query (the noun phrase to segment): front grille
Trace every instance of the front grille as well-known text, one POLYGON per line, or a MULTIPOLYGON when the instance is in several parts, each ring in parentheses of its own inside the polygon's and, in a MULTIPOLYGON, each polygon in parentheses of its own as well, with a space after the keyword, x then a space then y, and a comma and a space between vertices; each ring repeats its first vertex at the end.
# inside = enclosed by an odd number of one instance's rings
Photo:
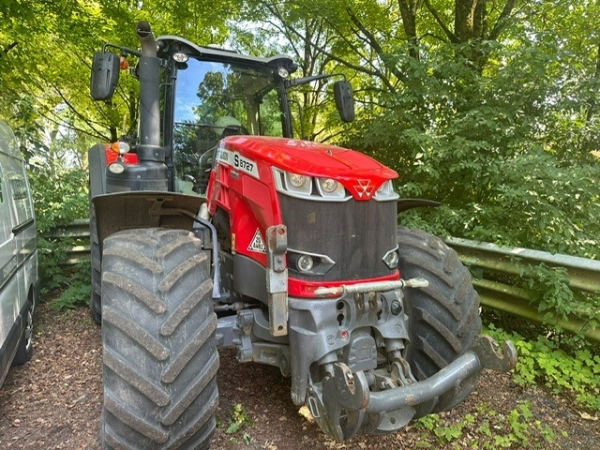
POLYGON ((290 277, 305 280, 334 281, 366 279, 387 276, 395 273, 382 262, 383 256, 397 245, 396 234, 396 201, 377 201, 373 200, 361 202, 351 199, 345 202, 312 201, 280 194, 279 198, 282 211, 283 221, 288 230, 288 248, 301 252, 328 255, 336 264, 324 275, 309 275, 290 271, 290 277))

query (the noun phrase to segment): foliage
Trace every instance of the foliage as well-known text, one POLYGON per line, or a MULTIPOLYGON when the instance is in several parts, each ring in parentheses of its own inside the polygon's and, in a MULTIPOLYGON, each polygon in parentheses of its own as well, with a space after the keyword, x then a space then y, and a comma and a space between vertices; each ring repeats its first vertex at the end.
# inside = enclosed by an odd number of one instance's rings
POLYGON ((50 306, 57 311, 61 311, 69 309, 74 309, 76 306, 88 304, 91 294, 90 276, 91 270, 91 266, 89 262, 75 264, 77 265, 66 273, 63 269, 58 276, 51 281, 55 284, 57 280, 61 280, 60 286, 66 289, 60 293, 59 297, 54 300, 50 306))
MULTIPOLYGON (((233 409, 231 416, 229 419, 229 424, 225 432, 227 434, 235 435, 240 432, 244 429, 248 427, 252 427, 253 423, 252 419, 244 407, 240 404, 236 404, 233 409)), ((243 441, 247 446, 250 445, 252 438, 247 432, 243 432, 241 436, 243 441)), ((237 439, 232 436, 231 441, 237 444, 237 439)))
POLYGON ((59 226, 70 224, 76 219, 88 217, 88 203, 87 176, 85 172, 77 168, 64 169, 52 158, 46 159, 42 165, 38 156, 37 164, 30 166, 29 175, 36 214, 36 224, 38 232, 39 267, 42 284, 41 291, 43 295, 57 291, 62 293, 53 305, 58 309, 72 308, 77 304, 85 304, 90 298, 90 263, 79 264, 69 270, 63 264, 68 258, 67 249, 75 245, 88 244, 79 242, 73 239, 53 238, 51 233, 59 226))
POLYGON ((242 404, 236 404, 233 409, 230 420, 230 423, 226 431, 226 433, 230 434, 235 433, 247 426, 252 426, 253 422, 247 411, 245 409, 242 404))
MULTIPOLYGON (((572 141, 558 141, 555 135, 557 114, 548 114, 548 97, 561 98, 554 81, 547 73, 548 62, 558 49, 524 45, 518 49, 495 47, 494 58, 504 62, 503 70, 490 70, 482 76, 469 70, 466 62, 439 50, 424 61, 416 61, 403 52, 397 53, 408 79, 399 93, 380 97, 385 104, 385 114, 362 120, 351 142, 400 172, 401 178, 397 186, 402 197, 425 197, 443 202, 443 208, 414 210, 402 215, 401 221, 411 226, 417 225, 444 236, 450 235, 597 258, 600 210, 600 186, 595 181, 600 174, 600 167, 590 154, 571 147, 572 141)), ((595 131, 594 124, 587 126, 585 132, 573 124, 563 121, 561 127, 570 126, 582 136, 595 131)))
MULTIPOLYGON (((333 33, 325 18, 311 14, 306 15, 304 1, 294 5, 284 4, 276 0, 256 0, 244 3, 244 21, 236 21, 231 23, 233 33, 232 40, 235 46, 245 53, 267 55, 283 54, 290 55, 300 67, 293 77, 308 77, 323 74, 337 74, 336 80, 343 71, 343 65, 328 55, 328 44, 331 40, 333 33)), ((292 115, 291 116, 294 135, 299 138, 324 142, 331 140, 344 129, 335 108, 331 85, 327 79, 322 79, 290 89, 292 115)))
POLYGON ((454 448, 494 449, 523 447, 530 448, 546 448, 546 443, 552 441, 557 437, 550 427, 533 418, 530 402, 525 402, 520 404, 506 416, 497 412, 485 404, 479 405, 475 414, 467 414, 458 421, 444 419, 439 415, 431 415, 420 418, 417 422, 417 428, 423 430, 422 440, 416 445, 420 448, 434 448, 438 445, 453 444, 454 448))
POLYGON ((473 17, 466 15, 468 0, 443 0, 435 2, 341 1, 321 2, 302 0, 291 3, 277 0, 227 1, 218 4, 186 0, 175 2, 83 2, 79 0, 17 1, 0 4, 0 117, 4 117, 21 137, 26 151, 34 154, 67 129, 76 143, 90 136, 104 140, 135 132, 137 117, 137 83, 124 76, 112 103, 91 102, 87 93, 91 55, 107 41, 135 48, 138 44, 132 28, 139 17, 153 20, 157 34, 179 34, 200 44, 228 42, 254 54, 290 53, 301 66, 296 76, 309 76, 324 72, 341 74, 354 82, 359 118, 354 126, 340 125, 326 91, 330 90, 324 80, 298 87, 293 103, 295 128, 310 139, 333 140, 368 152, 402 174, 398 187, 403 196, 427 197, 444 202, 444 208, 411 210, 400 219, 443 235, 452 235, 598 258, 600 206, 599 164, 590 151, 599 149, 600 129, 595 98, 600 85, 598 36, 591 21, 599 7, 585 2, 479 2, 473 17))
POLYGON ((507 161, 483 161, 473 165, 472 171, 454 177, 448 170, 437 170, 436 176, 445 178, 446 182, 440 191, 424 181, 433 177, 415 178, 401 188, 409 197, 416 191, 432 198, 440 199, 446 203, 443 208, 427 211, 413 211, 401 218, 402 222, 415 223, 443 236, 459 236, 482 241, 538 249, 556 253, 563 253, 598 259, 600 252, 598 223, 600 218, 600 186, 593 180, 600 175, 600 168, 592 165, 559 166, 555 157, 546 153, 532 153, 512 157, 507 161), (477 182, 473 177, 486 177, 486 196, 469 200, 467 194, 462 193, 455 197, 452 193, 466 186, 475 186, 477 182), (459 189, 449 184, 460 183, 459 189))
POLYGON ((516 383, 522 386, 528 386, 538 382, 554 392, 559 393, 565 392, 573 396, 580 405, 595 411, 600 411, 600 354, 588 345, 582 342, 578 348, 570 347, 570 353, 561 348, 560 341, 556 342, 544 336, 540 336, 535 340, 526 340, 517 333, 505 331, 489 324, 487 332, 498 341, 512 340, 517 349, 519 357, 513 378, 516 383))
POLYGON ((567 270, 561 267, 550 267, 543 263, 534 266, 520 263, 519 258, 514 258, 514 262, 518 270, 518 279, 522 287, 527 289, 532 295, 530 303, 537 306, 538 312, 543 313, 544 323, 552 325, 561 320, 579 319, 594 330, 600 323, 600 296, 575 292, 570 288, 567 270))
POLYGON ((75 219, 84 218, 88 215, 88 207, 87 173, 77 168, 53 171, 42 167, 32 167, 29 171, 29 175, 36 212, 37 226, 39 234, 46 234, 56 227, 72 223, 75 219))
POLYGON ((337 141, 369 153, 400 172, 398 187, 404 197, 426 197, 442 201, 445 207, 433 210, 411 210, 400 218, 408 224, 422 226, 437 234, 451 235, 597 258, 600 210, 599 165, 590 151, 598 148, 600 129, 596 114, 595 93, 598 87, 597 41, 593 33, 572 34, 564 22, 575 24, 573 29, 584 30, 589 5, 577 2, 566 5, 539 3, 524 5, 513 15, 514 2, 499 5, 481 2, 478 18, 469 24, 459 12, 466 2, 460 0, 423 4, 415 2, 329 2, 325 5, 306 0, 293 3, 295 8, 283 9, 280 1, 256 0, 257 10, 268 11, 265 28, 278 30, 291 40, 291 50, 305 60, 308 53, 317 62, 333 62, 353 80, 359 109, 357 125, 337 141), (305 32, 303 25, 319 19, 328 26, 315 36, 305 32), (402 27, 392 25, 401 16, 402 27), (472 28, 478 20, 483 21, 478 29, 472 28), (455 30, 450 26, 454 10, 455 30))
POLYGON ((122 83, 113 102, 93 102, 89 96, 89 80, 92 55, 108 41, 135 49, 139 44, 135 34, 135 25, 139 19, 149 19, 157 34, 181 34, 200 43, 223 43, 227 35, 226 18, 237 11, 237 2, 224 1, 217 4, 198 1, 159 2, 154 0, 138 3, 130 1, 107 2, 74 0, 16 1, 0 2, 0 117, 6 120, 15 130, 35 128, 35 133, 24 133, 31 145, 44 140, 49 133, 66 128, 81 136, 91 136, 103 140, 114 139, 125 122, 127 133, 136 131, 137 109, 133 106, 138 95, 137 84, 130 81, 122 83))

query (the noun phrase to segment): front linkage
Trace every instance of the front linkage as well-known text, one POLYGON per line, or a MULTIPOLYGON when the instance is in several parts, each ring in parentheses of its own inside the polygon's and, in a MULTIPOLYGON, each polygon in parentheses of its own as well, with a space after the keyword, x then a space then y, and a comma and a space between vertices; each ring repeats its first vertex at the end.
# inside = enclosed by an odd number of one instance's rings
POLYGON ((329 435, 339 441, 347 439, 357 433, 388 433, 402 428, 416 416, 418 406, 431 401, 454 389, 459 389, 462 384, 485 368, 502 371, 509 371, 516 366, 516 350, 511 343, 505 343, 502 352, 498 352, 496 343, 488 336, 479 336, 475 345, 472 349, 432 377, 417 383, 410 375, 410 368, 405 375, 398 369, 406 367, 406 361, 400 358, 394 362, 391 374, 365 373, 361 371, 353 373, 345 363, 334 363, 333 374, 328 375, 322 383, 310 384, 308 402, 312 414, 322 429, 329 435), (370 390, 380 388, 383 390, 370 390))
MULTIPOLYGON (((377 434, 393 432, 403 427, 412 420, 440 409, 435 406, 447 409, 464 399, 472 390, 479 374, 485 368, 500 371, 509 371, 516 366, 516 350, 512 343, 506 342, 501 350, 488 335, 476 335, 470 348, 432 376, 418 381, 405 357, 410 341, 409 319, 405 311, 403 289, 427 289, 429 283, 421 278, 388 282, 357 284, 315 291, 320 296, 342 294, 338 297, 314 300, 289 299, 289 347, 257 342, 256 330, 267 320, 255 309, 254 315, 242 313, 237 317, 243 344, 238 357, 245 361, 253 360, 279 366, 283 374, 292 376, 291 398, 296 405, 307 404, 312 415, 325 433, 340 442, 358 433, 377 434), (264 357, 265 351, 274 357, 269 361, 264 357)), ((267 331, 263 325, 263 337, 267 331)))
MULTIPOLYGON (((269 319, 261 308, 238 312, 237 328, 240 335, 238 360, 253 361, 279 366, 283 375, 291 377, 291 397, 296 406, 307 404, 311 413, 324 432, 340 442, 360 433, 375 434, 395 432, 412 420, 428 414, 447 410, 462 401, 474 388, 482 369, 509 371, 516 366, 517 355, 513 343, 505 342, 501 350, 489 336, 480 335, 479 298, 473 287, 468 270, 460 263, 455 252, 436 237, 424 232, 400 227, 398 233, 401 273, 405 279, 376 282, 365 282, 315 290, 316 298, 289 298, 282 305, 269 301, 269 319), (287 337, 276 333, 273 317, 281 317, 286 324, 287 337)), ((271 227, 266 235, 272 236, 267 249, 270 270, 274 280, 279 272, 275 249, 285 246, 285 228, 271 227)))

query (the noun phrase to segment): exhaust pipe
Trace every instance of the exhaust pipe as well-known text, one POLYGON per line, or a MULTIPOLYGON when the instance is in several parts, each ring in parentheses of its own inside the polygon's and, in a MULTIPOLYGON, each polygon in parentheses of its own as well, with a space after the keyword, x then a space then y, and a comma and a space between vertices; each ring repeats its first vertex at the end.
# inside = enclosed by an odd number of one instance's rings
POLYGON ((137 23, 136 31, 139 39, 141 43, 142 49, 142 56, 156 57, 157 55, 156 41, 155 40, 149 24, 147 21, 141 21, 137 23))
POLYGON ((159 92, 160 82, 159 77, 160 61, 157 57, 157 45, 148 22, 140 21, 137 25, 136 30, 142 49, 142 55, 139 59, 138 72, 140 87, 140 141, 138 152, 139 162, 152 162, 165 163, 165 149, 160 146, 160 121, 159 92))

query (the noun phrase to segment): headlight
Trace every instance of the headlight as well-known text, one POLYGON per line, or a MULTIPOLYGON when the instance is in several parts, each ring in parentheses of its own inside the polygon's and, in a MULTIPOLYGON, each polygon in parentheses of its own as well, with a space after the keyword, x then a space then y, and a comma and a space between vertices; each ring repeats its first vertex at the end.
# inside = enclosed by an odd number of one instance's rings
POLYGON ((349 200, 351 196, 340 181, 328 177, 318 178, 286 171, 273 167, 273 173, 275 184, 277 191, 293 197, 308 198, 315 201, 344 201, 349 200))
POLYGON ((312 192, 312 178, 304 175, 296 174, 288 172, 285 172, 285 190, 296 194, 305 195, 310 195, 312 192))
POLYGON ((189 57, 188 55, 180 52, 178 52, 173 54, 173 58, 176 62, 180 63, 184 63, 188 61, 189 57))
POLYGON ((393 188, 393 184, 390 179, 382 184, 376 192, 374 196, 374 200, 391 200, 398 199, 399 195, 395 192, 393 188))
POLYGON ((327 193, 331 193, 335 191, 339 184, 337 181, 330 178, 325 178, 327 179, 320 179, 319 182, 320 186, 323 191, 327 193))
POLYGON ((321 195, 327 199, 336 198, 340 198, 342 199, 346 197, 346 192, 344 186, 339 182, 331 178, 319 178, 317 183, 318 189, 321 195))
POLYGON ((286 78, 290 75, 289 74, 288 70, 284 67, 279 67, 277 70, 278 75, 282 78, 286 78))
POLYGON ((108 168, 109 171, 114 174, 119 174, 123 173, 125 169, 123 165, 117 162, 116 162, 109 165, 108 168))
POLYGON ((304 275, 319 276, 325 275, 336 263, 329 257, 325 255, 300 251, 288 248, 287 257, 288 268, 293 272, 300 273, 304 275))
POLYGON ((311 256, 305 254, 300 256, 297 261, 297 264, 299 271, 303 272, 307 272, 311 270, 312 269, 314 264, 313 260, 311 256))
POLYGON ((288 177, 287 178, 289 182, 289 184, 295 188, 301 188, 306 183, 307 179, 307 177, 303 175, 288 173, 288 177))

